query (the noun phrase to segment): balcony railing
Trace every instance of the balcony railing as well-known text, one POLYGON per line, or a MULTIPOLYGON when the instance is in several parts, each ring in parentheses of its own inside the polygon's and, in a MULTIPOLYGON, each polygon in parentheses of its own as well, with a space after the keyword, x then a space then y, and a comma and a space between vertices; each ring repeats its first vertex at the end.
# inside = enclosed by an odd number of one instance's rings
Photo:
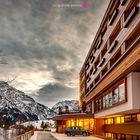
POLYGON ((18 136, 10 139, 11 140, 29 140, 34 133, 33 131, 28 131, 30 132, 27 132, 24 134, 18 136))

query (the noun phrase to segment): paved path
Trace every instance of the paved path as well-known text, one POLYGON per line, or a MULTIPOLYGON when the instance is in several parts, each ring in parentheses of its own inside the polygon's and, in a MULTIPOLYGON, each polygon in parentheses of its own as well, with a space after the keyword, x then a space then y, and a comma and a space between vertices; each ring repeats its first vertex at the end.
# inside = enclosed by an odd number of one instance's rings
POLYGON ((36 131, 32 137, 31 136, 30 140, 103 140, 103 139, 92 136, 84 136, 86 137, 82 136, 73 136, 69 137, 64 134, 53 133, 42 131, 36 131))
POLYGON ((84 136, 86 137, 80 136, 73 136, 69 137, 64 134, 52 133, 51 133, 53 136, 57 138, 57 140, 103 140, 103 139, 92 136, 84 136))
POLYGON ((58 140, 52 135, 51 134, 51 133, 43 131, 36 131, 34 135, 29 139, 32 140, 58 140))

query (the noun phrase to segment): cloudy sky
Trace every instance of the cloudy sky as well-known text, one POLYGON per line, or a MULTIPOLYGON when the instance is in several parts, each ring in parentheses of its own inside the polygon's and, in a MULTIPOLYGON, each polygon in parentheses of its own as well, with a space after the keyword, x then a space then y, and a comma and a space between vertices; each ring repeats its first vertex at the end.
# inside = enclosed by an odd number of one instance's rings
POLYGON ((14 82, 11 83, 11 85, 23 91, 28 95, 29 95, 39 102, 50 107, 54 105, 56 102, 67 99, 78 99, 78 74, 82 65, 99 26, 109 2, 109 0, 0 0, 0 62, 5 64, 0 64, 0 80, 4 80, 7 81, 15 78, 14 82))

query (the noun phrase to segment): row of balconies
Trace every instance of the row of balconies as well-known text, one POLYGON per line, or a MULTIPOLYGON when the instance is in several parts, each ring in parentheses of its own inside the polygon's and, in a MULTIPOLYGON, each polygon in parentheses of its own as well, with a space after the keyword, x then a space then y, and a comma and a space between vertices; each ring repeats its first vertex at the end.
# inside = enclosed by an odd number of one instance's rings
MULTIPOLYGON (((122 28, 127 28, 132 21, 132 20, 135 16, 138 13, 139 9, 138 5, 134 5, 131 11, 126 11, 122 14, 121 18, 117 24, 116 22, 116 25, 113 31, 113 33, 111 33, 112 37, 109 37, 109 38, 103 47, 100 49, 102 42, 103 44, 103 40, 100 36, 99 42, 97 43, 96 50, 97 48, 99 52, 100 50, 99 57, 95 56, 95 50, 94 53, 92 52, 89 58, 88 64, 85 66, 87 74, 86 77, 87 90, 86 93, 90 92, 97 84, 101 79, 107 72, 116 62, 121 56, 124 52, 125 51, 129 48, 130 44, 127 43, 130 41, 124 41, 124 43, 119 47, 121 48, 117 49, 119 51, 109 60, 105 60, 107 59, 104 57, 106 54, 111 54, 117 47, 118 45, 118 40, 116 40, 117 36, 119 36, 120 33, 122 28), (99 67, 102 67, 106 61, 108 61, 108 62, 101 70, 98 74, 97 76, 96 72, 97 72, 99 67), (94 79, 91 83, 90 81, 92 80, 90 79, 94 79), (93 77, 93 75, 94 75, 96 76, 93 77), (90 77, 92 76, 92 78, 90 77)), ((119 12, 115 12, 115 10, 113 14, 111 15, 114 16, 109 19, 112 26, 113 22, 112 20, 115 20, 115 18, 112 18, 119 12)), ((126 2, 122 0, 121 3, 123 6, 126 2)))

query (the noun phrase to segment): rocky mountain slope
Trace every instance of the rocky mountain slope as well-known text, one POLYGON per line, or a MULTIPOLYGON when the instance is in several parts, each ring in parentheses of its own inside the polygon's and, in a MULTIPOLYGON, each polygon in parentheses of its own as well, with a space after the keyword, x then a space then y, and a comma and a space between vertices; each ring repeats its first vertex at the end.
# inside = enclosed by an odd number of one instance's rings
POLYGON ((52 110, 56 112, 57 113, 58 113, 58 109, 59 107, 63 110, 61 111, 65 111, 65 107, 68 106, 69 111, 74 111, 74 112, 78 111, 78 101, 76 100, 64 100, 66 101, 61 101, 55 104, 52 108, 52 110))
POLYGON ((76 100, 67 100, 59 102, 52 107, 54 108, 51 109, 41 104, 37 103, 34 99, 27 95, 23 92, 18 90, 15 88, 11 86, 6 82, 2 81, 0 81, 0 124, 13 124, 20 120, 27 121, 41 120, 53 117, 53 116, 57 115, 58 111, 58 108, 61 107, 63 112, 65 110, 65 106, 68 106, 70 111, 78 111, 78 101, 76 100))
POLYGON ((18 119, 22 119, 26 121, 31 120, 46 119, 55 116, 56 114, 54 111, 43 105, 36 102, 35 101, 34 99, 28 96, 24 93, 10 86, 9 85, 7 82, 0 81, 0 118, 4 121, 11 123, 18 121, 18 119))

